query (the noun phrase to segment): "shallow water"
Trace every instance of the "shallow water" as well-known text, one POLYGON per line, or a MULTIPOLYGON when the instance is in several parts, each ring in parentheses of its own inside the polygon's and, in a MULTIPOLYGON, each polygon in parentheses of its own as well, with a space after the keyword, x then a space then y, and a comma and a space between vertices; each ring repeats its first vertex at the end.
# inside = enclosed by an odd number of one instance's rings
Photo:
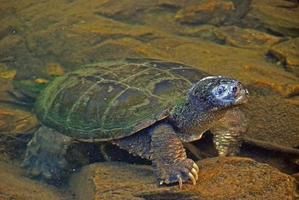
MULTIPOLYGON (((260 163, 265 163, 283 172, 283 176, 287 174, 298 179, 299 133, 299 67, 299 3, 294 0, 231 0, 190 1, 162 0, 152 1, 125 0, 120 2, 112 0, 99 1, 91 0, 38 1, 34 0, 18 1, 0 0, 0 133, 0 172, 1 180, 8 180, 0 183, 0 199, 91 199, 95 195, 102 199, 217 199, 225 198, 248 199, 262 199, 259 192, 267 190, 265 179, 257 181, 260 188, 252 188, 253 192, 243 190, 229 195, 218 184, 220 180, 210 187, 220 187, 220 190, 210 191, 204 187, 193 188, 189 185, 182 191, 169 192, 156 186, 150 162, 131 155, 112 145, 103 146, 87 143, 74 143, 68 150, 68 161, 72 163, 73 175, 62 180, 56 181, 56 187, 27 177, 25 171, 20 165, 24 157, 26 146, 42 122, 37 118, 33 102, 52 80, 80 68, 84 65, 102 62, 114 62, 129 58, 151 58, 186 64, 209 74, 227 76, 240 80, 250 92, 249 102, 242 108, 248 120, 248 129, 243 139, 240 156, 252 158, 260 163), (123 184, 119 183, 114 179, 109 180, 109 174, 113 168, 102 161, 106 160, 121 161, 119 169, 123 184), (142 170, 146 169, 144 174, 134 174, 134 170, 142 170), (78 172, 82 165, 88 167, 82 172, 78 172), (83 179, 90 176, 94 184, 83 179), (99 163, 99 170, 90 163, 99 163), (100 183, 103 178, 106 182, 100 183), (118 188, 129 188, 124 190, 118 188)), ((217 156, 212 140, 212 135, 208 132, 201 140, 186 146, 188 155, 196 161, 217 156)), ((272 197, 278 199, 285 195, 285 200, 294 198, 293 194, 288 196, 287 192, 276 188, 282 196, 272 197)), ((284 188, 294 187, 287 183, 284 188)), ((207 180, 206 185, 212 183, 207 180)))

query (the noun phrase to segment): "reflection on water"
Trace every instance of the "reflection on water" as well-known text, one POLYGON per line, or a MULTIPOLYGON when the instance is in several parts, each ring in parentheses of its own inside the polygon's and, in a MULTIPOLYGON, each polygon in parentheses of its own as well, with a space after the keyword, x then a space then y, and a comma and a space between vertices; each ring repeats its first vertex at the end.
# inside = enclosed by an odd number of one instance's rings
MULTIPOLYGON (((6 180, 0 183, 0 199, 92 199, 93 195, 111 199, 218 199, 223 198, 252 199, 254 195, 267 200, 267 188, 275 187, 276 194, 271 190, 272 199, 292 199, 294 184, 286 176, 298 173, 299 137, 298 115, 299 38, 299 5, 297 1, 277 0, 252 1, 248 0, 202 0, 198 1, 154 0, 149 1, 125 0, 120 2, 112 0, 101 1, 91 0, 40 1, 32 0, 14 2, 6 0, 1 0, 0 5, 1 16, 0 37, 0 170, 1 180, 6 180), (247 160, 224 160, 216 161, 207 159, 200 162, 200 181, 204 178, 206 187, 199 181, 193 188, 190 184, 184 185, 182 192, 175 187, 157 187, 149 161, 135 157, 113 145, 104 143, 74 142, 65 152, 71 174, 66 173, 64 178, 57 181, 55 187, 26 177, 20 165, 25 155, 26 146, 36 131, 41 125, 41 119, 33 104, 50 82, 87 64, 96 63, 121 63, 124 58, 142 58, 151 58, 186 64, 210 74, 232 77, 243 82, 250 92, 250 101, 242 107, 248 119, 248 128, 240 154, 279 169, 283 174, 247 160), (219 171, 226 171, 228 167, 243 180, 244 188, 234 189, 228 194, 224 182, 231 188, 239 181, 236 177, 208 176, 219 171), (245 169, 252 170, 252 174, 266 173, 265 178, 258 177, 250 179, 245 169), (247 182, 254 181, 257 187, 247 186, 247 182), (116 165, 106 161, 122 161, 116 165), (170 188, 175 191, 165 192, 170 188), (80 171, 82 165, 87 167, 80 171), (187 196, 186 191, 193 194, 187 196)), ((188 157, 195 160, 217 156, 210 133, 206 133, 201 140, 190 145, 186 145, 188 157)), ((54 145, 47 146, 51 151, 60 145, 64 145, 62 136, 54 145)), ((96 97, 100 101, 108 97, 100 88, 96 97)), ((152 79, 165 78, 170 74, 153 74, 152 79)), ((75 95, 62 95, 65 101, 70 101, 75 95)), ((49 162, 47 168, 54 171, 53 162, 49 162)), ((77 83, 73 92, 78 92, 81 84, 77 83)), ((122 72, 136 74, 133 68, 122 72)), ((113 76, 110 69, 106 69, 105 75, 113 76)), ((142 85, 142 80, 132 78, 137 82, 142 85)), ((87 122, 86 112, 77 117, 85 116, 87 122)), ((35 144, 42 144, 38 138, 35 144)), ((195 75, 187 72, 184 76, 195 75)), ((180 84, 173 88, 184 87, 180 84)), ((53 158, 45 157, 45 161, 53 158)), ((91 79, 97 78, 92 74, 91 79)), ((37 147, 36 152, 42 151, 37 147)), ((147 138, 139 137, 143 141, 147 138)), ((166 67, 175 67, 167 64, 166 67)), ((150 87, 151 82, 145 85, 150 87)))

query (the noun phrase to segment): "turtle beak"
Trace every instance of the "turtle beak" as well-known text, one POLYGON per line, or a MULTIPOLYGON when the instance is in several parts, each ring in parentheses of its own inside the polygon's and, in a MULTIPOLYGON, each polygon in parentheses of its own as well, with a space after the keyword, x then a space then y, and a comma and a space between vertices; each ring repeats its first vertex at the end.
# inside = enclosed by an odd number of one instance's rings
POLYGON ((248 90, 242 87, 241 87, 237 93, 236 94, 236 103, 239 104, 247 103, 249 98, 249 94, 248 90))

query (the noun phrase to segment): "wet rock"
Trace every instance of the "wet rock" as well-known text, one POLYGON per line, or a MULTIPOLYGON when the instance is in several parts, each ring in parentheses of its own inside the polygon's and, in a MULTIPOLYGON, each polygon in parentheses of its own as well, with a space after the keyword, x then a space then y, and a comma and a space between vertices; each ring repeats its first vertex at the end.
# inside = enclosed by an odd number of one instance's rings
POLYGON ((13 90, 10 91, 13 92, 13 93, 15 97, 15 100, 19 100, 20 103, 25 103, 24 105, 28 107, 29 106, 33 106, 33 104, 40 93, 46 86, 48 82, 48 80, 42 78, 38 78, 34 80, 27 79, 25 80, 15 80, 13 83, 13 90))
POLYGON ((216 34, 219 39, 220 40, 224 40, 227 45, 244 48, 258 48, 269 47, 281 41, 281 38, 277 37, 252 29, 244 29, 234 26, 227 26, 219 28, 216 34))
MULTIPOLYGON (((150 18, 157 12, 161 14, 163 13, 174 12, 174 13, 182 7, 189 5, 193 1, 183 0, 146 0, 142 1, 134 0, 125 0, 120 2, 116 0, 109 0, 100 5, 99 5, 94 8, 94 13, 99 16, 103 16, 109 18, 124 22, 131 24, 147 24, 147 22, 151 20, 150 18)), ((158 18, 162 16, 158 16, 157 20, 159 20, 158 18)), ((165 17, 163 20, 165 23, 165 17)))
POLYGON ((268 52, 268 56, 272 56, 276 58, 276 60, 280 62, 283 65, 290 71, 297 75, 299 78, 299 38, 293 38, 295 39, 291 39, 285 42, 283 42, 273 46, 268 52))
POLYGON ((8 91, 12 91, 13 89, 13 85, 11 80, 0 78, 0 103, 4 103, 9 102, 14 100, 14 99, 8 92, 8 91))
POLYGON ((299 106, 299 97, 294 97, 292 98, 286 99, 285 101, 290 104, 294 105, 299 106))
POLYGON ((40 78, 38 78, 34 80, 35 83, 40 84, 45 84, 49 82, 48 80, 40 78))
POLYGON ((65 198, 60 194, 53 188, 45 185, 41 183, 24 177, 21 170, 11 165, 9 165, 3 162, 0 162, 0 199, 3 200, 38 200, 42 199, 53 200, 60 200, 65 198))
POLYGON ((280 172, 276 169, 265 164, 262 164, 247 158, 229 157, 231 158, 216 158, 206 159, 198 163, 200 167, 199 179, 196 185, 184 184, 182 190, 175 186, 168 186, 158 187, 151 166, 143 166, 131 165, 120 163, 99 163, 90 165, 82 168, 80 172, 72 176, 70 181, 71 189, 75 192, 76 196, 79 200, 100 199, 134 199, 138 200, 147 199, 182 199, 195 200, 204 199, 208 200, 233 199, 290 199, 294 199, 294 192, 295 186, 294 179, 287 175, 280 172))
POLYGON ((0 160, 7 160, 12 159, 21 158, 26 148, 27 142, 31 139, 30 133, 32 133, 39 127, 39 123, 36 117, 30 113, 16 108, 9 108, 1 106, 0 109, 0 160))
POLYGON ((118 59, 129 56, 129 55, 134 56, 134 50, 138 48, 140 49, 144 46, 143 42, 147 42, 153 39, 161 37, 163 34, 156 30, 146 27, 130 25, 106 18, 97 16, 99 17, 94 17, 94 20, 87 23, 77 24, 69 27, 68 31, 57 30, 57 27, 50 27, 47 32, 34 32, 28 39, 28 45, 40 56, 45 56, 51 54, 56 58, 63 57, 61 64, 66 67, 66 70, 73 69, 83 64, 98 62, 104 59, 109 59, 114 58, 118 59), (121 45, 115 45, 115 43, 119 43, 119 41, 127 41, 121 45), (101 48, 105 45, 105 50, 101 48), (57 40, 57 35, 59 35, 59 39, 57 40), (71 31, 71 34, 66 33, 71 31))
POLYGON ((10 79, 11 80, 15 78, 16 76, 16 70, 12 70, 8 69, 7 65, 3 63, 0 63, 0 78, 6 79, 10 79))
POLYGON ((218 198, 229 199, 246 199, 293 199, 295 186, 294 181, 291 177, 266 164, 259 163, 250 159, 244 158, 214 158, 201 161, 201 170, 199 174, 200 179, 199 183, 198 192, 211 199, 215 196, 218 198))
POLYGON ((283 96, 286 97, 290 97, 294 96, 299 95, 299 84, 281 84, 270 82, 266 80, 258 80, 254 83, 258 86, 261 87, 266 87, 270 88, 279 93, 283 96))
POLYGON ((288 102, 288 100, 282 97, 278 96, 271 90, 266 88, 249 85, 248 88, 250 92, 250 102, 246 105, 244 105, 244 109, 247 117, 249 121, 248 124, 248 131, 245 136, 253 139, 287 147, 296 148, 299 144, 299 135, 297 134, 299 131, 298 121, 299 117, 299 107, 293 103, 288 102))
POLYGON ((283 39, 266 33, 251 29, 240 28, 236 26, 227 26, 219 27, 208 25, 202 25, 204 26, 194 27, 190 28, 181 32, 180 34, 193 37, 199 37, 205 40, 209 40, 218 44, 225 45, 242 48, 268 48, 281 41, 283 39))
POLYGON ((262 0, 264 1, 257 0, 253 0, 251 3, 250 9, 246 16, 244 20, 244 25, 254 28, 256 28, 274 33, 278 35, 293 36, 299 36, 299 7, 297 1, 273 0, 262 0))
POLYGON ((64 74, 64 70, 62 66, 60 64, 56 63, 49 63, 47 66, 47 71, 50 76, 63 76, 64 74))
POLYGON ((277 67, 266 67, 264 68, 257 65, 250 64, 244 66, 244 73, 251 74, 251 76, 249 76, 251 84, 263 88, 269 88, 276 92, 281 96, 286 97, 290 97, 298 95, 298 78, 295 76, 287 72, 283 72, 283 70, 277 67), (265 75, 271 72, 271 76, 269 75, 265 75))
MULTIPOLYGON (((294 104, 280 97, 293 98, 297 96, 298 77, 274 63, 265 60, 265 49, 274 44, 281 34, 272 30, 283 30, 283 35, 296 30, 296 17, 293 12, 296 8, 285 9, 277 6, 295 5, 293 2, 280 0, 252 1, 252 6, 248 10, 250 1, 211 1, 211 3, 204 1, 207 5, 217 2, 221 5, 225 5, 230 2, 234 2, 235 9, 227 10, 227 16, 234 13, 228 21, 228 24, 240 25, 242 17, 242 27, 251 27, 259 30, 237 28, 233 26, 229 27, 206 25, 202 26, 191 26, 175 21, 175 14, 180 10, 201 4, 196 1, 181 1, 173 0, 145 1, 127 0, 121 3, 111 0, 103 1, 91 0, 87 5, 85 1, 61 1, 58 8, 56 1, 47 1, 30 0, 21 1, 16 4, 9 1, 2 2, 1 6, 3 18, 0 19, 0 61, 4 63, 11 69, 17 69, 17 81, 19 81, 19 88, 29 89, 34 94, 38 94, 42 87, 36 87, 31 81, 22 81, 25 79, 48 78, 46 67, 48 63, 58 63, 67 71, 71 71, 85 64, 111 59, 117 60, 126 57, 148 57, 168 60, 188 64, 214 75, 222 75, 237 78, 247 85, 255 85, 261 89, 272 90, 271 97, 264 97, 269 94, 260 93, 249 101, 258 99, 257 103, 253 103, 248 113, 261 119, 267 119, 262 126, 252 129, 251 136, 263 141, 270 138, 274 141, 277 136, 277 143, 281 143, 284 133, 290 142, 283 141, 283 145, 299 146, 299 141, 296 135, 298 119, 294 115, 294 104), (262 134, 272 132, 270 128, 279 127, 274 135, 268 137, 262 134), (264 8, 275 8, 266 15, 262 12, 264 8), (270 113, 274 105, 279 112, 270 113), (281 99, 281 104, 275 104, 275 99, 281 99), (11 12, 18 13, 17 17, 10 14, 11 12), (283 120, 274 121, 280 118, 284 116, 283 120), (268 112, 260 112, 261 108, 268 112), (287 18, 283 22, 279 19, 287 18), (265 35, 260 31, 269 33, 265 35), (276 8, 281 9, 277 13, 276 8), (272 19, 272 15, 278 18, 272 19), (15 34, 11 33, 16 30, 15 34)), ((210 13, 226 13, 225 9, 219 11, 215 8, 210 13)), ((0 89, 8 85, 0 83, 0 89)), ((212 24, 214 18, 212 14, 211 22, 212 24)), ((0 99, 4 98, 0 94, 0 99)))
POLYGON ((188 6, 187 6, 178 12, 175 17, 178 22, 184 23, 195 24, 199 23, 201 24, 206 23, 215 25, 219 25, 223 23, 229 18, 232 16, 232 11, 236 10, 235 9, 234 3, 232 1, 210 0, 203 0, 205 1, 201 1, 199 4, 195 4, 188 6))
POLYGON ((15 108, 10 108, 0 107, 0 134, 8 134, 12 136, 17 136, 26 133, 31 133, 35 131, 39 125, 37 118, 31 113, 15 108))
POLYGON ((124 1, 120 2, 115 0, 109 0, 102 4, 97 6, 94 11, 97 15, 104 16, 122 21, 128 21, 131 23, 138 23, 138 17, 148 8, 153 6, 155 2, 153 1, 142 1, 144 2, 138 1, 130 1, 132 2, 124 1))

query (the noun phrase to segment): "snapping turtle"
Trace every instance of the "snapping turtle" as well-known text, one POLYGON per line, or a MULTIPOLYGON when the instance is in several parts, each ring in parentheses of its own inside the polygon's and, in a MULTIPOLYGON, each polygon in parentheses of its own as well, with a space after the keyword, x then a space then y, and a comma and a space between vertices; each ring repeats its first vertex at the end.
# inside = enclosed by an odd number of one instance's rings
POLYGON ((38 98, 36 104, 37 115, 43 124, 28 144, 23 165, 27 167, 29 174, 36 176, 41 176, 48 179, 58 178, 63 171, 67 169, 68 164, 65 158, 67 146, 74 140, 89 142, 108 141, 133 154, 151 160, 160 184, 178 183, 181 187, 183 182, 190 180, 195 184, 198 177, 198 167, 193 160, 187 158, 182 142, 188 142, 200 139, 203 133, 208 129, 213 131, 215 145, 220 155, 231 155, 237 152, 239 144, 240 135, 245 132, 245 121, 244 116, 237 106, 246 102, 248 97, 248 92, 239 81, 229 78, 218 76, 211 76, 199 70, 182 64, 152 59, 127 59, 122 62, 95 64, 67 74, 54 80, 47 87, 38 98))

